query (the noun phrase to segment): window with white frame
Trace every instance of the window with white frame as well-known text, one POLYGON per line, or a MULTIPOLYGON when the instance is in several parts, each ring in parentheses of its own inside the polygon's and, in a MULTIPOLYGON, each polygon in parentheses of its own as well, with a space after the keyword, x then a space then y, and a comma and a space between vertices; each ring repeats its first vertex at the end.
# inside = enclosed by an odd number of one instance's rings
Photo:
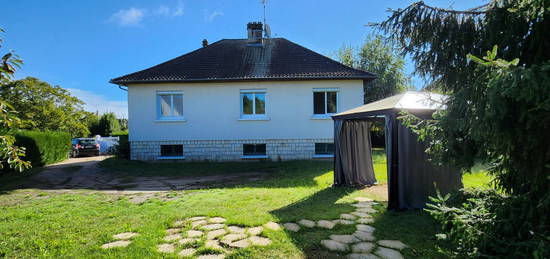
POLYGON ((179 91, 169 91, 171 92, 165 91, 167 92, 157 92, 157 104, 158 110, 157 112, 158 116, 157 116, 159 120, 184 120, 183 111, 183 93, 179 91))
POLYGON ((240 102, 241 118, 244 119, 251 118, 249 119, 258 118, 266 118, 266 90, 240 90, 240 102))
POLYGON ((319 115, 332 114, 337 113, 337 93, 338 93, 337 89, 314 89, 313 96, 313 109, 315 115, 319 115))

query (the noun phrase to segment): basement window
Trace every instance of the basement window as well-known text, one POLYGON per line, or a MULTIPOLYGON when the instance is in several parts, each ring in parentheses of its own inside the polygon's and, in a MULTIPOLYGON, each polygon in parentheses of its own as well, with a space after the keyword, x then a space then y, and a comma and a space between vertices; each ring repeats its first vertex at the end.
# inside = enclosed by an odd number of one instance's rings
POLYGON ((334 155, 334 143, 315 143, 315 157, 333 157, 334 155))
POLYGON ((266 151, 266 144, 243 144, 243 158, 267 158, 266 151))
POLYGON ((183 154, 183 145, 162 145, 160 146, 161 150, 161 154, 160 158, 163 159, 180 159, 184 157, 183 154))

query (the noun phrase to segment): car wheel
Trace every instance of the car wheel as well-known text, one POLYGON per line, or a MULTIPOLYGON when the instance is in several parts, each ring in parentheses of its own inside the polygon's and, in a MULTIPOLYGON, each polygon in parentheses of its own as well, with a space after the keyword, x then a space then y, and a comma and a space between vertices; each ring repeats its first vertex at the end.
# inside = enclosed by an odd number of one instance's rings
POLYGON ((95 153, 95 156, 99 156, 100 154, 99 150, 98 152, 97 150, 95 153))

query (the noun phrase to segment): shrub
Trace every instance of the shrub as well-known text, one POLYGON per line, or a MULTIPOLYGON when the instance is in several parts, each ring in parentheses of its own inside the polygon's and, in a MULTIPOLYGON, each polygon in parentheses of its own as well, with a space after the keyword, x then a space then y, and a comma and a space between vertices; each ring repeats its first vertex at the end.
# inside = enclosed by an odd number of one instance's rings
POLYGON ((130 156, 130 150, 128 137, 128 133, 126 132, 119 132, 121 133, 113 134, 111 135, 114 137, 119 137, 119 143, 117 149, 118 156, 122 158, 129 158, 130 156))
POLYGON ((527 238, 523 237, 513 228, 519 223, 514 221, 525 221, 521 218, 510 218, 507 214, 515 210, 522 210, 522 204, 529 204, 518 196, 505 196, 492 189, 488 190, 472 189, 464 189, 457 192, 443 196, 438 193, 437 197, 430 197, 432 202, 426 210, 441 224, 444 234, 437 234, 441 238, 448 239, 456 245, 456 253, 470 257, 476 257, 539 258, 549 258, 550 250, 547 244, 550 237, 548 232, 537 232, 538 227, 533 226, 526 230, 532 234, 527 238))
POLYGON ((21 146, 26 148, 26 154, 23 160, 30 161, 33 167, 51 164, 66 159, 71 148, 71 138, 70 134, 61 132, 50 132, 28 131, 17 131, 12 135, 15 137, 17 146, 21 146))

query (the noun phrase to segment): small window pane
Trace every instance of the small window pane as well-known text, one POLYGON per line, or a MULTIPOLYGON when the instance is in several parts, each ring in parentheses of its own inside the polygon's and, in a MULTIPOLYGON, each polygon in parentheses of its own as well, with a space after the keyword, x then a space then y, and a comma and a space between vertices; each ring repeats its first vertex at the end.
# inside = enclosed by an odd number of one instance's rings
POLYGON ((174 94, 173 97, 173 108, 174 106, 173 116, 183 116, 183 95, 181 94, 174 94))
POLYGON ((242 98, 242 102, 243 108, 242 106, 243 114, 253 114, 253 102, 252 104, 253 98, 253 94, 249 93, 245 94, 241 94, 242 98))
POLYGON ((171 95, 160 95, 161 109, 161 116, 171 116, 171 95))
POLYGON ((314 92, 314 114, 325 114, 325 92, 314 92))
POLYGON ((183 156, 183 145, 161 145, 161 156, 164 157, 179 157, 183 156))
POLYGON ((326 92, 327 96, 327 113, 336 113, 337 111, 336 106, 337 108, 337 93, 335 92, 326 92))
POLYGON ((318 155, 333 155, 334 153, 334 144, 332 143, 315 143, 315 154, 318 155))
POLYGON ((243 144, 243 155, 247 156, 260 155, 266 155, 266 144, 243 144))
POLYGON ((265 114, 265 94, 263 93, 256 93, 255 96, 256 97, 255 100, 255 114, 265 114))

